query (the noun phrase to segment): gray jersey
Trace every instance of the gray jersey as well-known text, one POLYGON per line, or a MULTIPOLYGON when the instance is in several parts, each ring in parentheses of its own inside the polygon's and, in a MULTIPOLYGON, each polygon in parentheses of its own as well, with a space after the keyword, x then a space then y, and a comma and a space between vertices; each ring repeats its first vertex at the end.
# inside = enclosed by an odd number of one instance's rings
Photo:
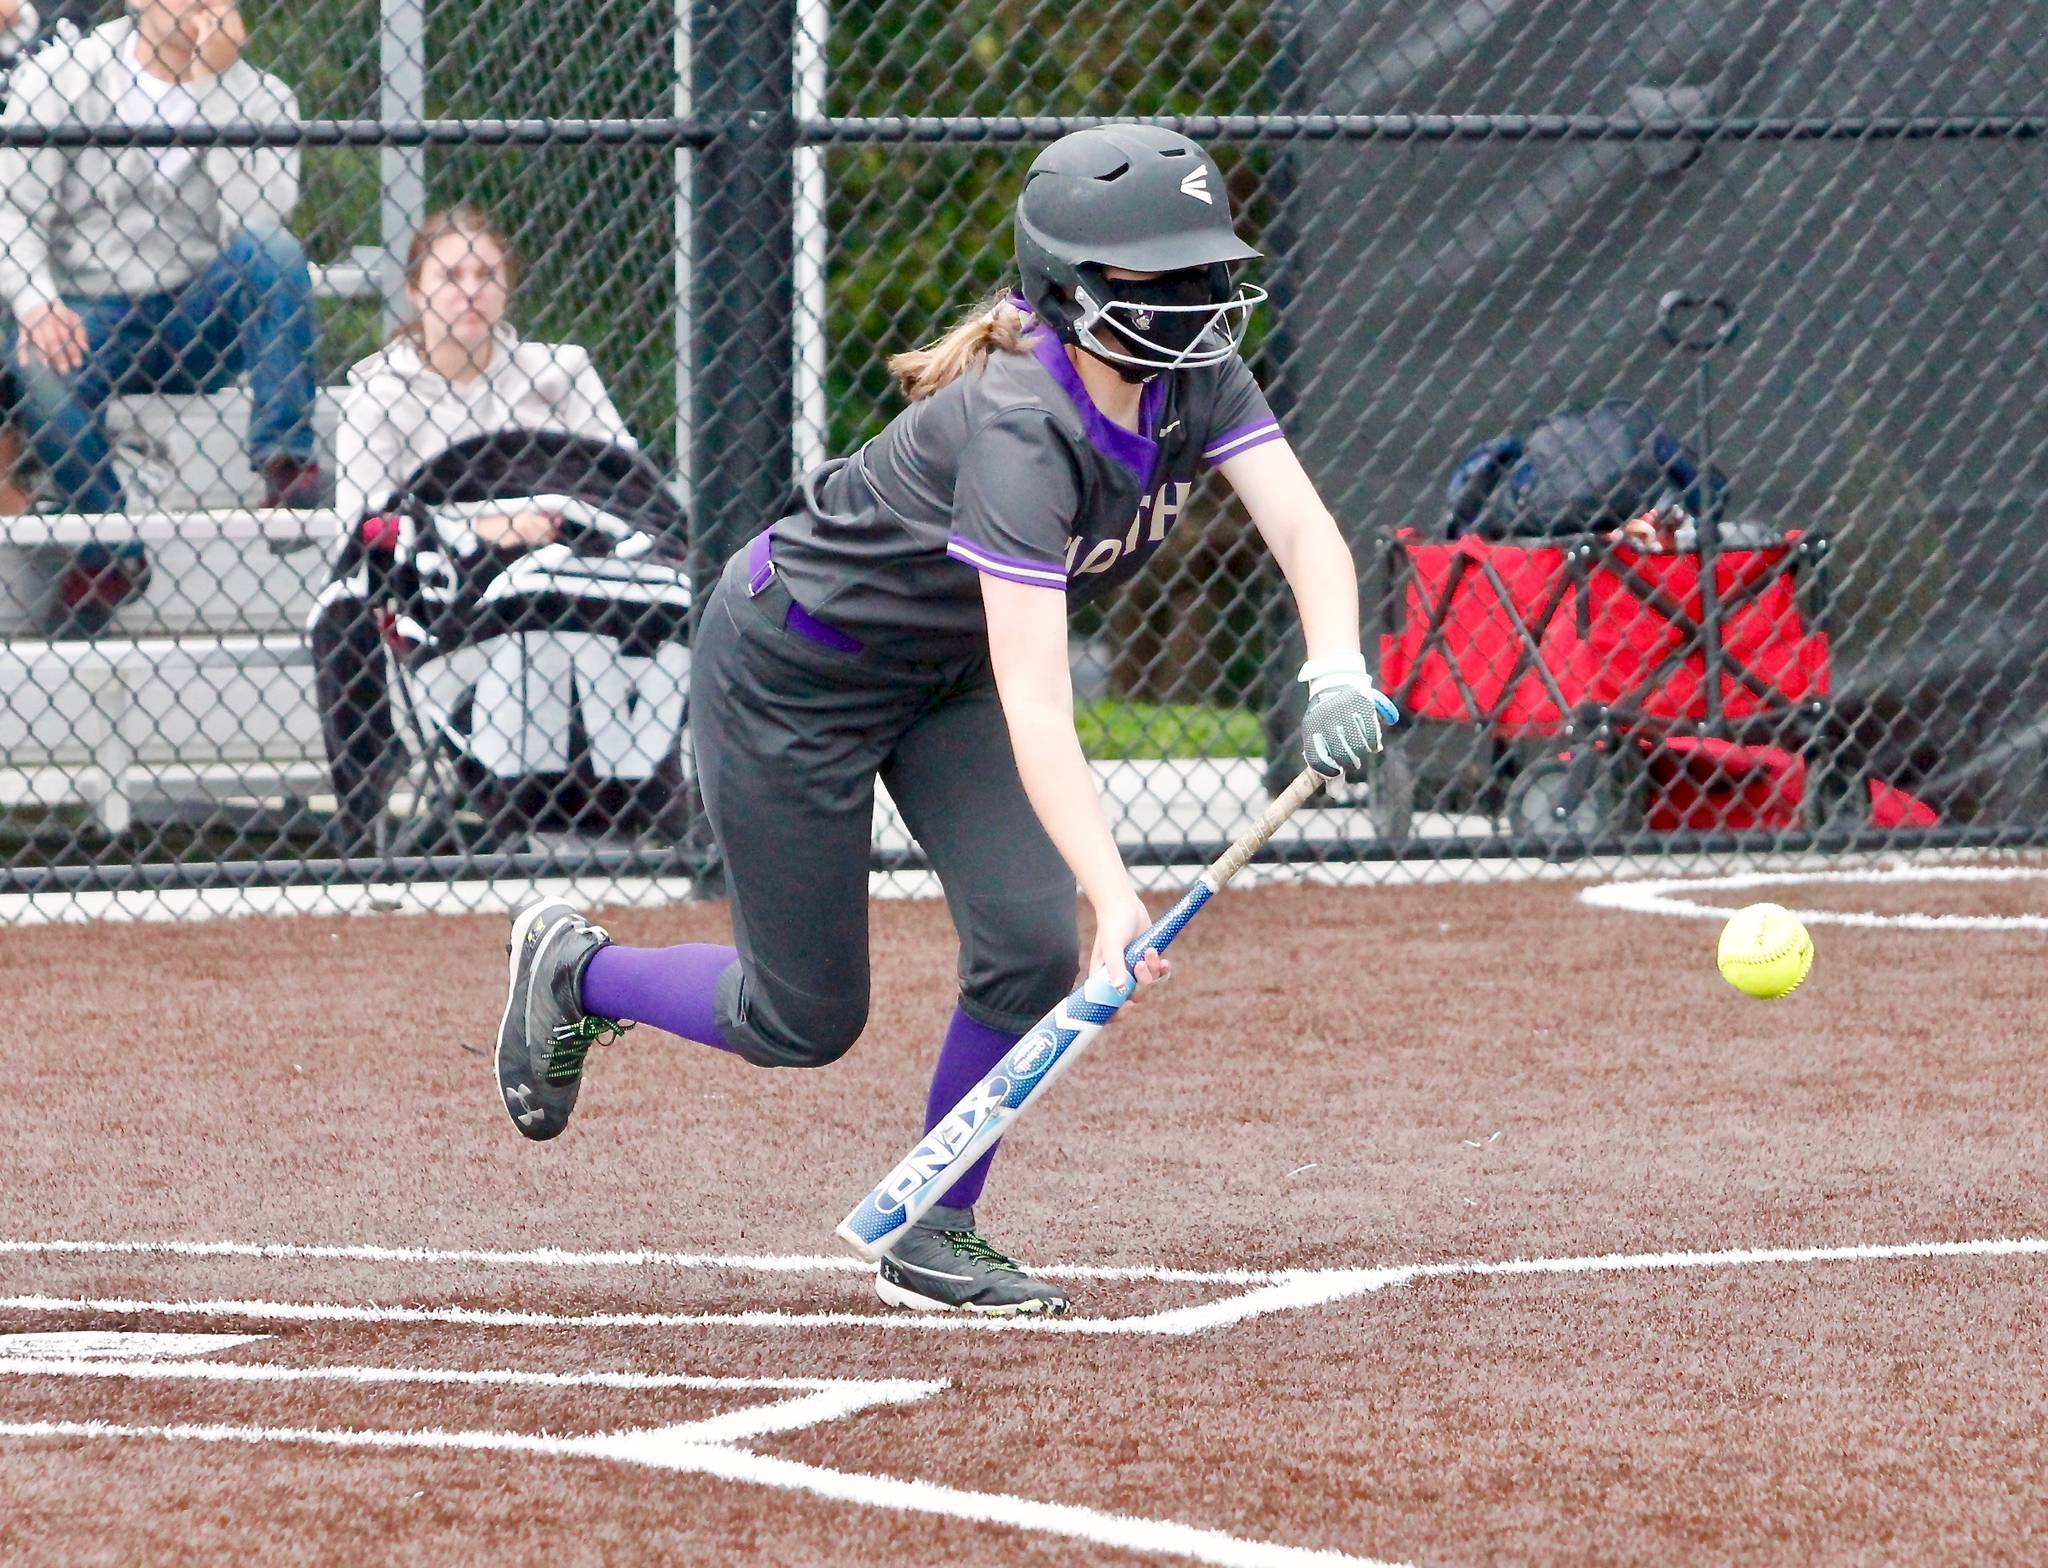
POLYGON ((986 640, 979 573, 1066 592, 1070 603, 1087 603, 1134 576, 1179 520, 1200 469, 1282 436, 1261 391, 1242 359, 1159 376, 1144 388, 1138 432, 1114 425, 1095 407, 1060 342, 1042 326, 1029 333, 1029 353, 991 355, 984 367, 909 407, 853 457, 826 464, 803 480, 796 502, 774 526, 774 563, 792 597, 819 619, 864 641, 928 641, 936 647, 986 640))

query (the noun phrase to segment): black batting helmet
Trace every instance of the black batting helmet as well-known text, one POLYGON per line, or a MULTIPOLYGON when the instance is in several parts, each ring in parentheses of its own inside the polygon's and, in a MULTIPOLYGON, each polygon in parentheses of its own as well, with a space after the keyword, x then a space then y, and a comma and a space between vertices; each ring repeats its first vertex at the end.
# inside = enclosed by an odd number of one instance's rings
POLYGON ((1237 350, 1251 308, 1266 296, 1260 289, 1230 288, 1229 264, 1259 257, 1233 230, 1222 175, 1214 162, 1196 143, 1173 131, 1146 125, 1110 125, 1070 133, 1041 151, 1027 174, 1015 217, 1015 246, 1023 293, 1040 321, 1137 380, 1161 371, 1217 363, 1237 350), (1109 279, 1109 269, 1165 276, 1142 282, 1109 279), (1107 325, 1117 341, 1106 344, 1096 328, 1107 325))

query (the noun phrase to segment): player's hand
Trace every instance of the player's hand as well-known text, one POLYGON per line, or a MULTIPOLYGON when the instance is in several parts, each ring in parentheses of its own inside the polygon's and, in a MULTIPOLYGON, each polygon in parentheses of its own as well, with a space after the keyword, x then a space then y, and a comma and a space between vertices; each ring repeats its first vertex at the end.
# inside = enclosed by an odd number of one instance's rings
MULTIPOLYGON (((1124 963, 1124 951, 1151 926, 1152 916, 1129 884, 1114 898, 1095 905, 1096 933, 1089 961, 1089 975, 1101 975, 1120 989, 1132 979, 1124 963)), ((1152 985, 1162 982, 1171 974, 1171 961, 1154 949, 1148 949, 1136 967, 1136 987, 1126 1005, 1140 1001, 1152 985)))
POLYGON ((510 513, 491 513, 476 518, 472 524, 473 531, 484 544, 501 549, 535 548, 554 542, 559 535, 562 519, 555 514, 529 508, 510 513))
POLYGON ((1369 756, 1384 749, 1386 728, 1399 721, 1398 705, 1375 687, 1360 654, 1352 654, 1305 662, 1299 676, 1309 686, 1309 700, 1303 719, 1302 744, 1305 764, 1323 777, 1357 782, 1366 776, 1369 756))
POLYGON ((73 374, 82 367, 89 345, 86 325, 80 315, 61 302, 54 302, 30 311, 23 319, 17 357, 25 364, 39 363, 60 374, 73 374))

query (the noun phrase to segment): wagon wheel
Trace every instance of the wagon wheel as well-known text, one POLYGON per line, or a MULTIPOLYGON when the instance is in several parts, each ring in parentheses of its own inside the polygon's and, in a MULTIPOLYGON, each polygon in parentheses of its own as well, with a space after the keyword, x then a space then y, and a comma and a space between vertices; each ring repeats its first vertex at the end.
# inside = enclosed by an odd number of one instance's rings
POLYGON ((1619 792, 1609 771, 1597 766, 1582 785, 1573 789, 1573 763, 1548 758, 1522 769, 1507 792, 1504 815, 1510 835, 1517 838, 1591 841, 1612 825, 1619 807, 1619 792))

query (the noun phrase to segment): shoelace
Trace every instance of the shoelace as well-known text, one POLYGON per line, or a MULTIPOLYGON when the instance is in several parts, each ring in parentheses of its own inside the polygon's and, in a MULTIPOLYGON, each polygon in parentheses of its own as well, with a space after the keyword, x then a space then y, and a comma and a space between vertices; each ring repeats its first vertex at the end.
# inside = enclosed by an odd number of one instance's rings
POLYGON ((559 1025, 549 1034, 552 1046, 546 1073, 548 1082, 558 1084, 566 1082, 580 1075, 585 1057, 593 1046, 607 1046, 615 1042, 632 1027, 632 1023, 589 1015, 559 1025))
POLYGON ((1023 1273, 1023 1266, 988 1243, 974 1231, 942 1231, 943 1237, 953 1250, 964 1257, 981 1262, 1000 1271, 1023 1273))

